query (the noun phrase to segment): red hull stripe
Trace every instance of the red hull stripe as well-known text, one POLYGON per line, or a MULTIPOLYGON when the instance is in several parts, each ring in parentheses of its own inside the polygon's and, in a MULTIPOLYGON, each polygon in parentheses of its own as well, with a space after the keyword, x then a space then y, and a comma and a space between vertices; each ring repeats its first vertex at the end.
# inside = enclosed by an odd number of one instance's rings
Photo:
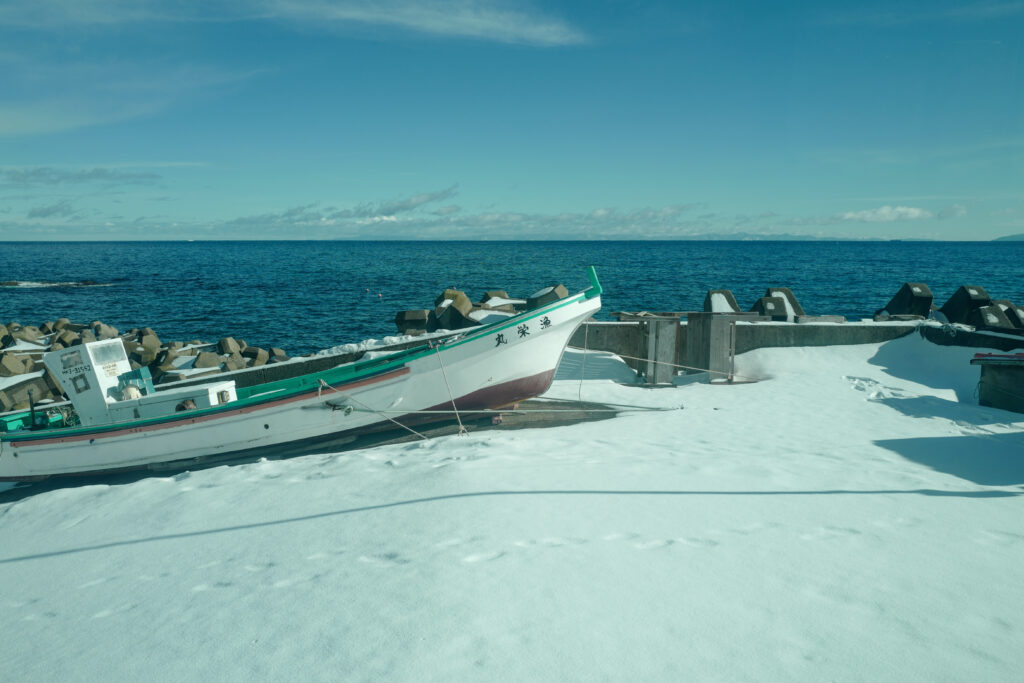
MULTIPOLYGON (((125 435, 174 428, 256 412, 308 399, 320 393, 320 388, 283 398, 241 408, 212 414, 193 417, 185 417, 153 424, 99 432, 89 432, 61 437, 38 439, 27 439, 19 441, 10 441, 11 446, 22 448, 41 445, 103 439, 125 435)), ((386 381, 408 374, 410 370, 407 366, 395 370, 358 381, 330 386, 333 390, 345 391, 386 381)))

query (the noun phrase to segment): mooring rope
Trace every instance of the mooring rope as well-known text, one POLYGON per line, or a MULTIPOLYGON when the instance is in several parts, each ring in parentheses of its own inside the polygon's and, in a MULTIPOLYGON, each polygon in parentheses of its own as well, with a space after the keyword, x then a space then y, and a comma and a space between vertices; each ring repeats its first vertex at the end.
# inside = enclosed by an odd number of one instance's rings
POLYGON ((706 368, 702 368, 678 364, 638 357, 631 356, 613 352, 608 353, 613 353, 621 358, 671 366, 671 367, 723 375, 727 377, 731 376, 740 378, 754 382, 758 381, 757 378, 745 376, 739 373, 713 370, 706 368))
POLYGON ((447 377, 439 346, 435 346, 443 378, 448 392, 455 416, 459 426, 459 430, 458 434, 461 436, 468 433, 463 424, 449 383, 447 377))
POLYGON ((428 437, 406 425, 388 416, 385 412, 373 408, 349 395, 343 393, 327 384, 323 379, 319 380, 318 396, 324 387, 342 395, 347 400, 358 404, 364 407, 367 412, 371 412, 376 414, 403 428, 424 440, 429 440, 428 437))

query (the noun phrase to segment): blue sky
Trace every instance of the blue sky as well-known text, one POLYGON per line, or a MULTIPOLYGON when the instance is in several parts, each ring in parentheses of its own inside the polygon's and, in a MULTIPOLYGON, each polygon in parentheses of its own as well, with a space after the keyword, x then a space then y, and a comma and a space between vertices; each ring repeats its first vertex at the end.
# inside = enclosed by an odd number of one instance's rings
POLYGON ((900 2, 505 2, 501 0, 176 0, 0 0, 0 239, 316 239, 353 238, 586 239, 683 238, 705 235, 802 235, 828 238, 985 239, 1024 232, 1024 0, 900 2))

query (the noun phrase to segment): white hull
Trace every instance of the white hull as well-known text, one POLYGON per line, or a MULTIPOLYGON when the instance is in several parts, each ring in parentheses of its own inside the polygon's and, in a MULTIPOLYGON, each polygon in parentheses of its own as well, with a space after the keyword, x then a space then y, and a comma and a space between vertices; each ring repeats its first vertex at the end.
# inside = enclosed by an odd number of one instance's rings
POLYGON ((600 308, 600 297, 582 293, 494 325, 470 329, 433 347, 408 354, 408 359, 368 376, 356 376, 350 381, 290 392, 278 399, 256 395, 239 407, 156 421, 124 423, 96 429, 70 428, 2 435, 0 442, 0 480, 36 479, 55 475, 92 473, 150 467, 157 465, 277 451, 287 455, 320 450, 343 435, 366 429, 392 418, 415 419, 417 411, 451 408, 453 397, 458 409, 494 408, 541 393, 548 387, 567 342, 579 324, 600 308))

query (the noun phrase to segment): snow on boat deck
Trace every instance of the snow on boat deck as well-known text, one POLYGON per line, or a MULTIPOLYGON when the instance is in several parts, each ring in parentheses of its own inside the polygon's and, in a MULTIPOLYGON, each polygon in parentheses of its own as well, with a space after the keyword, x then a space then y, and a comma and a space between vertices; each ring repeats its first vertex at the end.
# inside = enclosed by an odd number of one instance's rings
POLYGON ((978 370, 967 363, 977 350, 932 346, 914 334, 885 344, 760 350, 739 356, 737 372, 762 379, 756 384, 645 389, 616 383, 632 374, 609 354, 568 353, 548 396, 670 409, 624 413, 615 419, 548 429, 486 432, 346 453, 224 467, 118 485, 86 485, 23 495, 23 488, 0 493, 0 596, 7 624, 0 655, 19 680, 182 679, 201 671, 212 679, 477 680, 1016 680, 1024 631, 1024 416, 975 405, 978 370))

